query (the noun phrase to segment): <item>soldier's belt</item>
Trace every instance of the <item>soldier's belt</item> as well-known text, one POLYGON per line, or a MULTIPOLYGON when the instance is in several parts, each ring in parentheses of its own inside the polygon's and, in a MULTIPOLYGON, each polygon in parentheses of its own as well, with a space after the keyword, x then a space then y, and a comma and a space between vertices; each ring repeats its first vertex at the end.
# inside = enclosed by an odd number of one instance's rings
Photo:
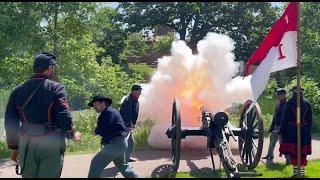
POLYGON ((106 145, 104 144, 108 144, 118 139, 119 138, 123 138, 127 136, 128 134, 128 132, 126 131, 122 131, 124 132, 120 132, 119 134, 113 136, 111 139, 107 140, 103 139, 101 143, 101 144, 106 145))
POLYGON ((49 126, 44 124, 23 124, 20 130, 20 135, 36 136, 40 136, 52 134, 56 134, 60 133, 59 129, 53 126, 49 126))

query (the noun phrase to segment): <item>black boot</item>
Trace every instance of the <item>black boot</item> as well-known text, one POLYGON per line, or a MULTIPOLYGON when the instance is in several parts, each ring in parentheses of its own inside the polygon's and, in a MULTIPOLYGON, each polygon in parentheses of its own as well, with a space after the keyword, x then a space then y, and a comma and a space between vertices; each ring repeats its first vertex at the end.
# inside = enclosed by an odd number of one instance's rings
POLYGON ((296 178, 298 174, 298 167, 297 166, 293 166, 293 175, 290 177, 295 178, 296 178))
POLYGON ((268 156, 264 156, 266 157, 262 157, 262 159, 270 160, 274 159, 268 156))

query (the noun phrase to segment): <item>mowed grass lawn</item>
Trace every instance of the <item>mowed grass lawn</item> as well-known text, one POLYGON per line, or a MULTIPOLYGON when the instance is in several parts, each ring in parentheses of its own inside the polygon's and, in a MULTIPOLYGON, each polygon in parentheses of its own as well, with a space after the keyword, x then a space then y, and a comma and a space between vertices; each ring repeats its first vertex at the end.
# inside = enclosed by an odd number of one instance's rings
MULTIPOLYGON (((262 173, 262 176, 258 176, 253 178, 286 178, 291 177, 292 173, 293 173, 292 166, 290 165, 286 165, 283 163, 274 163, 265 165, 260 165, 254 170, 258 173, 262 173)), ((213 174, 211 170, 207 169, 202 171, 196 172, 187 172, 177 173, 175 177, 178 178, 205 178, 214 177, 219 178, 221 177, 226 178, 225 172, 222 170, 218 170, 217 169, 216 174, 213 174)), ((320 159, 318 160, 309 161, 307 166, 306 169, 306 178, 313 178, 320 177, 320 159)))

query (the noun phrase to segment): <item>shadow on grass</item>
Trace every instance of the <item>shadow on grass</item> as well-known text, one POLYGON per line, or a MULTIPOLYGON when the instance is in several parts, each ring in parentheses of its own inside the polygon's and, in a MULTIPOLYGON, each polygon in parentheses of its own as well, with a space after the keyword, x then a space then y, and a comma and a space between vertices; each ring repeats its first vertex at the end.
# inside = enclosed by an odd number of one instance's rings
POLYGON ((269 160, 266 162, 266 168, 269 170, 283 171, 283 169, 285 169, 287 165, 278 163, 274 163, 273 161, 269 160))
POLYGON ((215 172, 210 168, 203 168, 199 169, 193 162, 189 161, 187 161, 187 163, 191 170, 189 173, 178 173, 174 170, 174 166, 170 164, 166 164, 158 166, 152 173, 151 176, 153 178, 164 178, 187 177, 202 178, 206 178, 210 177, 217 178, 226 177, 225 174, 226 173, 222 170, 216 170, 215 172))
POLYGON ((212 168, 209 168, 207 167, 199 169, 192 161, 188 160, 187 163, 187 164, 190 168, 191 169, 190 174, 190 176, 198 178, 213 177, 220 178, 218 177, 223 177, 223 175, 224 171, 220 170, 216 170, 215 172, 212 168))
POLYGON ((198 169, 200 170, 196 172, 191 171, 190 174, 190 176, 197 178, 206 178, 210 177, 215 178, 219 178, 226 177, 225 172, 223 170, 219 170, 213 171, 213 169, 209 168, 200 168, 202 169, 198 169))

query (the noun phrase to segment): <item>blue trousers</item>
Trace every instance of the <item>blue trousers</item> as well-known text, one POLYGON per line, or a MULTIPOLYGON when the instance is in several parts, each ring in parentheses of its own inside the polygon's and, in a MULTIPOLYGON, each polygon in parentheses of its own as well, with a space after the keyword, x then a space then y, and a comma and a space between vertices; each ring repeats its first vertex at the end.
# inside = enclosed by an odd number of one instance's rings
POLYGON ((128 147, 125 152, 126 163, 127 161, 128 163, 128 161, 130 158, 131 154, 133 150, 134 143, 133 134, 132 132, 129 132, 129 136, 127 142, 128 143, 128 147))
POLYGON ((132 168, 125 160, 125 151, 127 147, 127 136, 121 136, 111 140, 110 144, 105 144, 100 152, 94 156, 91 162, 88 178, 100 177, 101 174, 104 168, 112 161, 121 173, 125 178, 138 178, 138 175, 134 172, 132 168))

